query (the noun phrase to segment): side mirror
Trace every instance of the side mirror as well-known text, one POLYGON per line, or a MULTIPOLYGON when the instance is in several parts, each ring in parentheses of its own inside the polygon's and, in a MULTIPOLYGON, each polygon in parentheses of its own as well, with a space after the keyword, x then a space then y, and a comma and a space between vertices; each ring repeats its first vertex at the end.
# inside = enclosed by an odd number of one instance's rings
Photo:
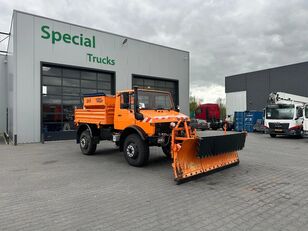
POLYGON ((144 117, 142 113, 136 112, 135 115, 135 119, 140 121, 144 119, 144 117))
POLYGON ((180 107, 181 106, 177 105, 175 111, 180 112, 180 107))

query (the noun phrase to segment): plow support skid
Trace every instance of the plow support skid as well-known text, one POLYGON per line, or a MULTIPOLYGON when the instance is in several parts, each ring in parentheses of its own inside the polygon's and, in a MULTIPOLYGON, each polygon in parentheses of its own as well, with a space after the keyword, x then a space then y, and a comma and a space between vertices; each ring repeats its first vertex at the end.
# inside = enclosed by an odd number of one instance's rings
POLYGON ((245 143, 246 133, 231 134, 205 137, 200 138, 196 136, 196 132, 191 130, 185 121, 180 121, 173 130, 172 135, 172 143, 173 165, 174 176, 176 181, 179 182, 190 177, 209 172, 214 170, 231 166, 238 164, 239 160, 237 151, 242 149, 245 143), (181 130, 186 132, 186 137, 181 136, 181 130), (181 122, 184 126, 180 127, 181 122))

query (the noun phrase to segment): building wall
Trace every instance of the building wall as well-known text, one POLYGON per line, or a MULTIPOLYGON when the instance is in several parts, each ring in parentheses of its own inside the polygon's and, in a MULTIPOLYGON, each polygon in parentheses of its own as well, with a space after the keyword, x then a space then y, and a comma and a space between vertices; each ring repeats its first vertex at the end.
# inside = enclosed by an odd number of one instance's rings
MULTIPOLYGON (((243 91, 247 91, 246 98, 247 110, 257 110, 262 111, 267 104, 268 95, 272 92, 284 92, 303 96, 308 97, 308 62, 295 64, 269 69, 225 77, 225 90, 227 94, 227 109, 228 107, 228 93, 243 91)), ((240 108, 240 105, 232 105, 239 108, 240 108)))
POLYGON ((245 111, 247 110, 246 93, 247 95, 246 91, 239 91, 235 92, 232 92, 226 93, 226 115, 230 115, 233 116, 235 111, 245 111))
POLYGON ((132 74, 160 77, 179 80, 179 101, 184 113, 188 113, 189 109, 189 53, 185 51, 169 48, 124 37, 49 19, 20 12, 14 10, 14 17, 16 21, 16 42, 17 46, 16 59, 16 74, 17 78, 15 91, 16 93, 16 134, 18 134, 18 143, 33 142, 40 142, 40 136, 41 107, 40 97, 41 91, 40 68, 41 62, 69 65, 79 67, 91 68, 109 71, 115 71, 116 75, 116 90, 131 88, 132 82, 132 74), (42 25, 50 27, 49 32, 56 31, 73 35, 78 35, 83 34, 83 38, 95 36, 95 48, 76 45, 71 43, 59 42, 52 43, 51 39, 43 39, 42 25), (101 57, 108 57, 115 60, 115 65, 107 65, 99 63, 94 63, 89 61, 88 53, 101 57), (128 40, 123 45, 126 38, 128 40))
POLYGON ((7 65, 6 56, 4 55, 0 55, 0 134, 6 131, 6 118, 7 100, 7 65))
POLYGON ((8 102, 8 130, 10 138, 13 139, 17 132, 17 122, 16 118, 17 113, 16 100, 17 93, 16 86, 17 81, 16 70, 17 63, 16 56, 17 58, 16 43, 16 21, 15 14, 14 12, 12 19, 10 32, 10 36, 8 44, 8 52, 7 61, 8 59, 7 68, 7 80, 8 102))

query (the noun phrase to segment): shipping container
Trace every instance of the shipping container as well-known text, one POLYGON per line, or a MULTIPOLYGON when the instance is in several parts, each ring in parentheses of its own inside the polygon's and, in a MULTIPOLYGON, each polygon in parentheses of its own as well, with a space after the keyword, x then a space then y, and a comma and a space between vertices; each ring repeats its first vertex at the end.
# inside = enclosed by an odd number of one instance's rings
POLYGON ((262 119, 263 117, 263 112, 257 111, 246 111, 242 112, 235 112, 234 115, 234 119, 235 131, 242 132, 242 131, 253 132, 253 127, 258 119, 262 119))

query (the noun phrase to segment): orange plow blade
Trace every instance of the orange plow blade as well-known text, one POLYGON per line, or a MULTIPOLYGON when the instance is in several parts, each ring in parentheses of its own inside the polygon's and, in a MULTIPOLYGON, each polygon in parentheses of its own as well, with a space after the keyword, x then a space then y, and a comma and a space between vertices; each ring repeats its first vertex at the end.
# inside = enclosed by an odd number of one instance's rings
POLYGON ((179 182, 194 176, 215 170, 236 165, 239 163, 238 153, 237 151, 242 149, 245 143, 246 133, 240 133, 236 134, 203 137, 197 137, 193 135, 182 137, 176 137, 174 134, 172 147, 173 157, 173 168, 175 180, 179 182))

